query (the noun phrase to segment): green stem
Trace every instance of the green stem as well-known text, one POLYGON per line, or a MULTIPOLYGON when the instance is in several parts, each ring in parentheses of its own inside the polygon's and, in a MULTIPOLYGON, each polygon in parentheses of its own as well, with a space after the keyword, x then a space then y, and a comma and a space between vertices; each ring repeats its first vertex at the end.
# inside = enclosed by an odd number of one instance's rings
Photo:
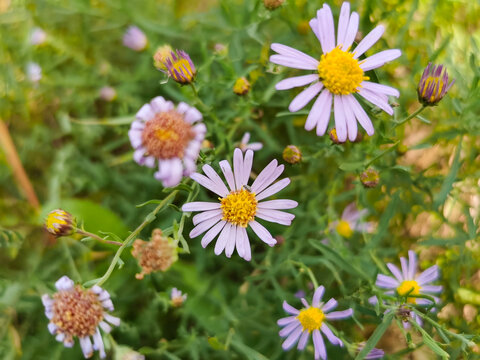
POLYGON ((422 106, 410 115, 408 116, 404 119, 396 123, 394 127, 395 128, 405 123, 415 117, 423 111, 426 107, 427 106, 423 105, 422 106))
POLYGON ((62 247, 68 259, 69 264, 74 275, 77 281, 81 282, 81 276, 77 268, 70 250, 65 241, 61 241, 62 247))
POLYGON ((97 235, 93 233, 88 232, 77 228, 76 231, 78 233, 92 238, 96 240, 104 243, 116 245, 121 247, 122 243, 117 241, 109 240, 104 239, 97 235))
POLYGON ((121 255, 125 248, 129 246, 131 243, 146 225, 147 225, 155 219, 155 215, 167 204, 169 203, 170 199, 175 197, 178 192, 178 189, 172 192, 164 199, 161 202, 145 219, 123 242, 115 254, 113 259, 109 267, 106 272, 96 283, 96 285, 100 286, 106 282, 112 273, 121 255))
POLYGON ((206 113, 207 115, 213 119, 216 124, 220 124, 220 121, 214 112, 211 111, 210 107, 205 104, 199 96, 198 91, 193 82, 191 82, 190 85, 193 91, 194 95, 196 99, 196 103, 201 107, 202 112, 206 113))

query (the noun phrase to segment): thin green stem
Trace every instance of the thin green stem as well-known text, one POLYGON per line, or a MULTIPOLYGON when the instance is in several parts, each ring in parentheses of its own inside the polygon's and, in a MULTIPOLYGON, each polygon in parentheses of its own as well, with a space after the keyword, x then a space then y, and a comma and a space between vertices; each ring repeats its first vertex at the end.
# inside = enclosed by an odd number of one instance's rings
POLYGON ((404 119, 400 121, 395 124, 394 129, 399 126, 407 122, 418 115, 419 114, 427 107, 424 105, 422 105, 422 106, 404 119))
POLYGON ((77 281, 81 282, 81 276, 77 268, 72 255, 70 251, 70 249, 67 245, 65 241, 61 241, 62 245, 62 247, 67 258, 72 271, 76 280, 77 281))
POLYGON ((196 102, 201 109, 201 111, 205 113, 214 120, 216 124, 220 124, 220 121, 214 112, 212 112, 209 106, 207 106, 199 96, 198 91, 194 83, 192 82, 191 81, 190 85, 193 91, 194 95, 196 99, 196 102))
POLYGON ((83 230, 77 228, 76 231, 78 233, 92 238, 96 240, 104 243, 116 245, 121 247, 122 243, 117 241, 109 240, 104 239, 97 235, 93 233, 83 230))
POLYGON ((105 273, 96 283, 96 285, 100 286, 106 282, 111 275, 115 267, 118 262, 121 255, 125 248, 129 246, 131 243, 146 225, 147 225, 155 219, 155 215, 167 204, 168 204, 171 199, 175 197, 179 190, 176 190, 172 192, 164 199, 159 204, 145 219, 123 242, 115 254, 109 267, 105 273))

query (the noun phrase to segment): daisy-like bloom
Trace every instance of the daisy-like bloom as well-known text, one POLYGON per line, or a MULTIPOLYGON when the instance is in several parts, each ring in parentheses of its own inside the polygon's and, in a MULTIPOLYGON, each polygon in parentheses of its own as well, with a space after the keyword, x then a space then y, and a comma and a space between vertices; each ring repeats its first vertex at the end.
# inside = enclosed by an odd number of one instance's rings
POLYGON ((163 186, 170 187, 178 185, 183 176, 188 176, 196 170, 196 162, 206 131, 206 127, 202 122, 202 114, 195 108, 181 101, 176 108, 171 101, 167 101, 160 96, 153 99, 150 103, 143 105, 136 115, 136 119, 132 124, 129 132, 129 136, 132 146, 135 150, 133 157, 138 164, 153 168, 158 163, 159 169, 154 175, 156 179, 162 182, 163 186))
POLYGON ((371 31, 358 45, 353 51, 350 50, 358 30, 359 15, 355 12, 350 13, 350 6, 348 2, 344 2, 341 9, 338 26, 337 37, 335 37, 334 20, 330 7, 326 4, 317 13, 317 17, 310 21, 310 27, 320 41, 323 54, 319 60, 290 47, 276 43, 272 44, 271 48, 278 53, 270 57, 270 61, 276 64, 297 69, 314 70, 315 73, 286 79, 279 82, 276 86, 277 91, 312 84, 293 99, 289 107, 290 112, 295 112, 303 108, 315 97, 320 94, 312 107, 305 124, 305 129, 309 131, 315 128, 318 136, 325 134, 330 118, 330 110, 333 105, 336 131, 340 141, 345 142, 347 138, 353 142, 357 136, 357 120, 366 131, 368 135, 373 135, 374 131, 373 125, 367 114, 353 95, 357 93, 392 116, 394 110, 388 103, 388 96, 399 96, 399 91, 391 87, 371 82, 365 73, 399 57, 402 53, 397 49, 385 50, 362 60, 358 58, 379 40, 384 31, 384 27, 380 25, 371 31))
POLYGON ((27 77, 29 81, 33 83, 37 83, 41 80, 42 76, 42 69, 38 63, 33 62, 29 62, 27 65, 26 70, 27 77))
POLYGON ((322 359, 327 359, 326 350, 322 333, 326 336, 329 342, 333 345, 343 347, 343 342, 335 335, 327 324, 325 320, 335 320, 349 318, 354 314, 352 309, 340 311, 330 312, 337 307, 337 301, 332 298, 325 303, 321 301, 325 290, 324 286, 319 286, 316 290, 314 294, 311 307, 303 297, 301 300, 304 306, 303 310, 298 310, 293 307, 284 300, 283 308, 290 316, 278 320, 277 324, 282 327, 279 334, 282 338, 286 338, 281 347, 286 351, 290 349, 298 342, 297 350, 304 350, 311 334, 312 335, 315 352, 315 360, 322 359))
POLYGON ((74 233, 76 229, 76 222, 74 217, 69 213, 61 209, 57 209, 50 212, 47 216, 45 220, 44 226, 47 231, 53 235, 58 236, 66 236, 74 233))
POLYGON ((446 69, 441 65, 435 65, 430 62, 425 69, 420 80, 417 91, 419 101, 426 106, 434 106, 444 97, 455 81, 454 79, 449 83, 449 77, 446 69))
POLYGON ((239 145, 239 148, 244 152, 248 150, 257 151, 262 149, 263 148, 263 144, 261 142, 257 142, 249 143, 250 139, 250 133, 246 132, 243 136, 239 145))
POLYGON ((41 45, 46 42, 47 36, 46 32, 42 29, 38 27, 35 27, 30 34, 30 41, 31 45, 37 46, 41 45))
POLYGON ((188 84, 193 82, 196 75, 196 70, 194 65, 190 57, 185 51, 181 50, 171 51, 170 56, 165 59, 164 64, 167 70, 168 75, 172 78, 177 82, 183 85, 188 84))
MULTIPOLYGON (((430 295, 442 292, 442 286, 429 284, 439 278, 439 269, 437 265, 432 266, 417 276, 417 260, 415 252, 411 250, 408 253, 408 260, 403 257, 400 258, 401 266, 401 270, 393 264, 389 263, 386 265, 394 277, 378 274, 376 281, 377 286, 388 290, 384 294, 392 295, 397 294, 401 296, 407 296, 407 304, 431 305, 432 301, 424 298, 408 297, 408 295, 430 295)), ((413 312, 411 312, 412 319, 422 326, 422 321, 420 317, 413 312)), ((433 296, 436 303, 439 299, 433 296)))
POLYGON ((254 151, 247 150, 244 157, 241 150, 237 148, 234 152, 233 159, 233 172, 230 163, 226 160, 220 161, 219 165, 227 181, 228 188, 220 177, 211 166, 207 164, 203 166, 204 175, 197 173, 191 175, 192 179, 219 196, 219 202, 192 202, 183 205, 182 210, 186 212, 198 211, 202 212, 193 217, 194 227, 189 236, 194 238, 206 232, 202 239, 201 243, 204 248, 219 234, 214 251, 217 256, 224 251, 227 257, 231 257, 235 248, 240 257, 248 261, 252 260, 249 240, 246 227, 250 227, 261 240, 270 246, 274 246, 277 242, 266 228, 258 222, 256 218, 289 226, 295 215, 278 210, 294 208, 298 205, 297 201, 280 199, 261 201, 285 188, 290 182, 290 178, 285 178, 273 184, 276 179, 281 175, 284 169, 284 165, 278 165, 277 160, 272 160, 257 177, 251 186, 248 186, 253 161, 254 151))
POLYGON ((110 102, 116 99, 117 95, 116 89, 110 86, 105 86, 101 88, 99 92, 99 95, 101 99, 107 102, 110 102))
POLYGON ((366 232, 371 233, 374 229, 374 223, 370 222, 362 222, 363 217, 369 213, 367 209, 358 210, 355 203, 350 203, 344 210, 339 221, 335 221, 330 224, 331 228, 336 230, 338 234, 346 238, 350 238, 355 231, 362 232, 366 232))
POLYGON ((123 37, 123 45, 133 50, 138 52, 142 51, 146 48, 148 44, 148 40, 145 34, 136 26, 130 26, 126 31, 123 37))
POLYGON ((45 315, 50 321, 48 325, 48 329, 52 335, 56 335, 56 340, 63 343, 65 347, 72 347, 74 344, 74 337, 78 337, 83 354, 85 358, 91 357, 94 351, 98 351, 101 358, 106 357, 103 341, 99 328, 108 333, 111 331, 111 325, 119 326, 120 319, 107 313, 114 310, 113 304, 107 291, 98 286, 94 286, 90 289, 86 289, 79 285, 75 286, 73 280, 64 275, 55 284, 58 291, 51 297, 47 294, 42 296, 42 301, 45 308, 45 315))
POLYGON ((179 307, 183 305, 187 298, 187 294, 182 294, 182 291, 177 289, 178 288, 173 288, 171 291, 171 296, 170 296, 172 304, 175 307, 179 307))

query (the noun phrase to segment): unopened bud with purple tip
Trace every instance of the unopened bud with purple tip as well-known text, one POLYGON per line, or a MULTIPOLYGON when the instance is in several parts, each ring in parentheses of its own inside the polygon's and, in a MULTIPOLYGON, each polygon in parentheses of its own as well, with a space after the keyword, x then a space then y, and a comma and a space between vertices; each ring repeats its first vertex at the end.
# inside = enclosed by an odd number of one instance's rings
POLYGON ((447 72, 443 65, 437 65, 430 63, 425 69, 420 80, 417 91, 419 101, 426 106, 434 106, 443 98, 455 82, 454 78, 449 84, 449 77, 447 72))
POLYGON ((188 54, 182 50, 171 51, 170 57, 166 58, 164 64, 167 69, 169 76, 182 85, 192 83, 196 75, 196 70, 194 65, 188 54))

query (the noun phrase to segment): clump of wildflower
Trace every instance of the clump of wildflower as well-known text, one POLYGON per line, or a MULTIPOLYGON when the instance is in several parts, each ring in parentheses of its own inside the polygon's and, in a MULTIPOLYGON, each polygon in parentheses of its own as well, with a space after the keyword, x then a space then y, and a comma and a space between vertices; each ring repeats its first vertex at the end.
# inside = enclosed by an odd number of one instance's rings
POLYGON ((123 37, 123 44, 127 47, 135 51, 139 52, 145 50, 148 44, 148 40, 145 34, 136 26, 130 26, 126 31, 123 37))
POLYGON ((116 89, 110 86, 105 86, 101 88, 99 92, 99 95, 101 99, 107 102, 111 102, 116 99, 117 95, 116 89))
POLYGON ((455 81, 454 79, 449 83, 449 79, 447 71, 442 65, 435 65, 429 62, 423 73, 417 88, 418 100, 425 106, 434 106, 444 97, 455 81))
POLYGON ((27 77, 30 82, 34 83, 38 83, 42 78, 42 69, 38 63, 33 62, 29 62, 27 65, 26 70, 27 77))
POLYGON ((285 90, 310 84, 310 86, 297 95, 290 104, 289 111, 295 112, 303 108, 314 98, 319 94, 307 118, 305 128, 308 132, 316 127, 316 133, 320 136, 326 133, 330 117, 330 110, 333 106, 337 136, 340 142, 345 142, 347 137, 353 142, 357 136, 357 121, 364 128, 368 135, 373 135, 374 127, 368 115, 354 96, 355 92, 392 116, 393 110, 388 101, 388 96, 399 96, 399 91, 391 87, 368 81, 369 77, 365 75, 368 71, 378 68, 400 56, 402 51, 396 49, 386 50, 370 56, 363 60, 358 59, 362 55, 379 40, 384 31, 384 27, 380 25, 373 29, 356 47, 354 51, 350 50, 358 30, 359 16, 355 11, 350 16, 350 6, 349 2, 343 2, 340 14, 337 34, 335 38, 334 19, 330 8, 326 3, 317 13, 317 17, 310 20, 310 27, 320 42, 323 54, 318 60, 295 49, 281 44, 275 43, 270 46, 277 53, 269 58, 272 63, 297 69, 313 70, 317 73, 290 78, 283 80, 276 85, 276 90, 285 90))
POLYGON ((78 337, 83 354, 86 359, 93 355, 94 350, 98 351, 101 358, 106 357, 103 341, 99 328, 108 333, 112 330, 110 325, 119 326, 120 319, 107 313, 114 310, 113 304, 107 291, 96 285, 89 289, 86 289, 79 285, 75 286, 73 280, 64 275, 55 284, 58 291, 51 297, 47 294, 42 296, 42 301, 45 308, 45 315, 50 320, 48 327, 51 334, 56 336, 56 340, 63 343, 65 347, 72 347, 74 344, 74 337, 78 337))
POLYGON ((53 235, 58 236, 66 236, 75 233, 76 229, 76 222, 74 217, 69 213, 61 209, 57 209, 50 212, 45 219, 44 227, 47 231, 53 235))
POLYGON ((281 347, 286 351, 290 349, 298 342, 297 350, 304 350, 312 333, 315 354, 315 359, 327 359, 326 349, 322 335, 326 336, 329 342, 333 345, 343 347, 343 342, 335 335, 327 324, 326 320, 335 320, 348 318, 353 315, 353 309, 331 312, 338 304, 336 300, 332 298, 325 303, 321 301, 325 290, 324 286, 319 286, 315 291, 311 306, 303 297, 301 300, 304 306, 303 310, 298 310, 293 307, 284 300, 283 308, 290 316, 278 320, 277 324, 284 328, 278 333, 282 338, 286 338, 281 347))
POLYGON ((183 85, 188 84, 193 82, 196 75, 196 70, 194 65, 190 57, 185 51, 181 50, 171 52, 169 57, 165 60, 164 64, 167 70, 169 76, 179 83, 183 85))
POLYGON ((286 0, 264 0, 264 5, 266 9, 270 10, 274 10, 280 7, 285 1, 286 0))
POLYGON ((187 294, 182 294, 182 291, 177 289, 178 288, 173 288, 171 291, 171 297, 170 295, 172 305, 175 307, 179 307, 183 305, 187 298, 187 294))
POLYGON ((245 95, 249 92, 250 88, 250 84, 248 80, 244 77, 241 77, 237 79, 233 87, 233 92, 237 95, 242 96, 240 95, 245 95))
POLYGON ((297 146, 293 145, 289 145, 285 147, 283 151, 282 156, 284 160, 285 161, 291 164, 295 164, 300 162, 302 159, 302 154, 300 150, 297 146))
POLYGON ((243 136, 239 145, 239 148, 244 152, 248 150, 257 151, 263 148, 263 144, 260 142, 249 143, 250 139, 250 133, 246 132, 243 136))
POLYGON ((247 261, 251 261, 251 252, 249 240, 247 233, 247 227, 251 228, 258 237, 269 246, 274 246, 277 242, 267 229, 257 221, 257 218, 267 221, 289 226, 295 216, 279 210, 295 208, 298 204, 295 200, 279 199, 266 201, 262 200, 275 194, 283 189, 290 183, 290 179, 286 178, 274 183, 284 170, 284 165, 278 165, 277 160, 271 161, 260 173, 250 187, 248 184, 252 167, 254 154, 253 150, 247 150, 244 157, 241 150, 237 148, 234 152, 233 159, 233 172, 230 163, 226 160, 222 160, 219 164, 228 184, 229 189, 211 166, 207 164, 203 166, 204 175, 197 173, 191 175, 192 179, 219 196, 219 202, 191 202, 183 205, 182 210, 186 212, 198 211, 202 212, 193 217, 194 227, 189 236, 194 238, 206 232, 202 239, 201 243, 204 248, 219 235, 214 250, 216 256, 225 251, 226 256, 230 258, 236 248, 238 255, 247 261))
POLYGON ((39 46, 45 43, 47 36, 46 32, 42 29, 38 27, 37 27, 33 29, 32 30, 30 34, 30 44, 35 46, 39 46))
POLYGON ((137 260, 142 269, 141 273, 136 274, 136 278, 140 280, 144 278, 145 275, 157 271, 165 271, 169 269, 171 265, 178 260, 178 247, 171 238, 165 237, 160 229, 153 230, 151 240, 147 242, 140 239, 135 240, 133 244, 132 254, 137 260))
POLYGON ((167 70, 165 63, 167 59, 171 59, 172 49, 170 45, 166 44, 157 48, 157 49, 154 55, 153 54, 154 66, 159 70, 167 70))
POLYGON ((158 170, 154 175, 156 179, 162 182, 163 186, 170 187, 178 185, 183 176, 188 176, 196 170, 196 162, 206 131, 206 127, 202 122, 202 115, 197 109, 181 101, 176 108, 173 103, 159 96, 155 98, 149 103, 143 105, 136 115, 136 119, 132 124, 128 134, 132 145, 135 150, 133 157, 138 164, 153 168, 158 164, 158 170))
MULTIPOLYGON (((406 298, 406 304, 431 305, 432 301, 425 298, 414 297, 420 295, 430 295, 442 292, 442 286, 434 285, 429 284, 439 278, 439 269, 437 265, 432 266, 417 276, 417 260, 415 252, 411 250, 408 253, 408 260, 403 257, 400 258, 401 266, 401 270, 393 264, 389 263, 386 265, 394 277, 381 274, 377 275, 376 285, 387 290, 384 294, 391 295, 396 294, 406 298)), ((421 326, 422 322, 421 318, 412 311, 411 315, 408 306, 405 318, 411 318, 421 326)), ((440 300, 434 296, 435 304, 440 300)), ((370 300, 376 301, 375 297, 370 300)))
POLYGON ((380 178, 379 175, 378 171, 372 168, 368 168, 368 169, 361 173, 360 176, 360 180, 364 186, 364 187, 368 188, 372 188, 376 187, 379 183, 380 178))
POLYGON ((335 230, 338 234, 346 238, 350 238, 354 233, 354 231, 371 233, 374 229, 374 223, 370 222, 365 222, 361 219, 369 213, 367 209, 358 210, 355 203, 351 203, 346 206, 343 212, 339 221, 335 221, 330 224, 330 228, 335 230))

